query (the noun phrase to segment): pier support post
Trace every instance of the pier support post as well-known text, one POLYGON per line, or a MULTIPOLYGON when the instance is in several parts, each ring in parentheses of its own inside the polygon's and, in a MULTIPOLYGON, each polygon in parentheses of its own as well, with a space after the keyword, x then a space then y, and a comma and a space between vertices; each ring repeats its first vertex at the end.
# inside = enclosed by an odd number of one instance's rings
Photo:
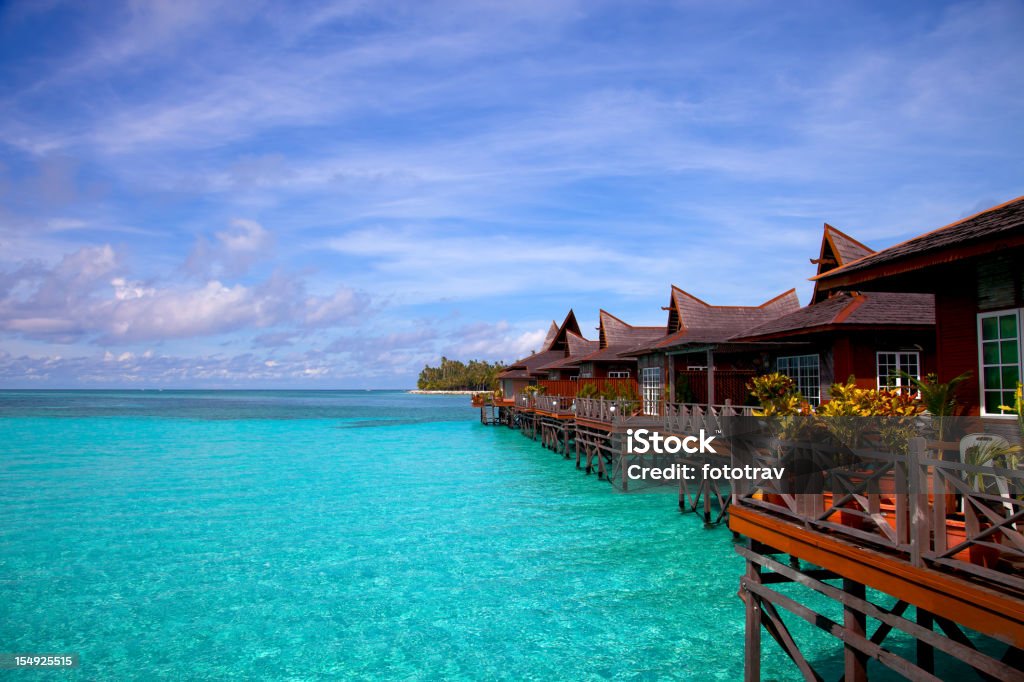
MULTIPOLYGON (((745 603, 744 677, 744 682, 761 682, 761 639, 762 617, 761 606, 759 597, 749 590, 744 590, 742 596, 745 603)), ((761 584, 761 567, 752 561, 747 560, 746 577, 752 584, 761 584)))
MULTIPOLYGON (((918 667, 930 673, 934 673, 934 647, 929 643, 920 638, 916 638, 916 660, 918 667)), ((916 623, 920 626, 930 631, 933 630, 934 619, 931 613, 916 606, 916 623)))
MULTIPOLYGON (((845 673, 845 682, 867 682, 867 663, 868 657, 861 650, 845 643, 844 661, 845 673)), ((867 634, 865 614, 855 608, 850 604, 844 602, 844 630, 860 639, 865 639, 867 634)), ((844 592, 858 600, 866 600, 866 590, 864 584, 844 578, 842 582, 844 592)))

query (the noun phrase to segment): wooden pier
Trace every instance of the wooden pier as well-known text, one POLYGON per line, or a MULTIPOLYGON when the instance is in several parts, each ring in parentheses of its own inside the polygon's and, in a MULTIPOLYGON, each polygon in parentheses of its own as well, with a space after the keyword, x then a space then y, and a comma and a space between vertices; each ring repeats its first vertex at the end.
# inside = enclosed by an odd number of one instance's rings
POLYGON ((728 526, 747 540, 737 550, 747 563, 740 590, 746 605, 746 681, 759 680, 763 632, 767 632, 793 662, 806 680, 822 679, 781 616, 783 612, 806 621, 834 637, 843 656, 846 681, 868 680, 869 662, 873 660, 912 680, 937 680, 937 655, 948 657, 974 669, 981 679, 1024 680, 1024 577, 1020 571, 1024 565, 1024 502, 1018 497, 987 492, 992 487, 967 485, 964 475, 1012 482, 1019 492, 1024 472, 945 461, 940 447, 917 438, 908 457, 876 452, 876 475, 847 477, 848 494, 785 494, 765 485, 736 490, 728 526), (843 615, 841 623, 809 607, 800 595, 813 594, 836 601, 843 615), (909 660, 884 645, 894 630, 915 639, 915 653, 909 660), (909 481, 911 494, 885 493, 884 479, 909 481), (774 586, 787 583, 801 586, 802 592, 780 591, 774 586), (869 632, 869 619, 878 624, 869 632))
MULTIPOLYGON (((791 628, 792 618, 803 619, 834 637, 843 660, 846 681, 866 680, 874 661, 912 680, 936 680, 948 657, 978 671, 979 679, 1024 680, 1024 499, 999 493, 1008 487, 1024 493, 1024 472, 984 466, 974 467, 943 457, 956 443, 938 443, 914 439, 911 456, 858 451, 861 466, 870 466, 873 475, 830 470, 846 493, 789 494, 779 482, 735 483, 707 478, 679 482, 679 507, 712 525, 726 521, 734 535, 744 540, 736 549, 747 565, 739 587, 745 606, 746 681, 759 680, 764 632, 783 649, 805 680, 823 680, 791 628), (914 655, 908 659, 887 646, 894 631, 914 640, 914 655), (807 605, 833 599, 843 617, 837 621, 807 605), (891 482, 910 483, 917 494, 893 495, 891 482), (964 481, 979 478, 1003 481, 976 489, 964 481), (781 584, 797 585, 806 598, 781 584)), ((575 457, 577 467, 626 491, 636 488, 625 473, 631 463, 657 466, 684 462, 699 471, 703 465, 735 464, 727 437, 719 454, 656 459, 626 452, 627 430, 647 427, 666 435, 729 431, 727 418, 752 414, 749 408, 666 403, 639 405, 632 401, 521 394, 504 406, 508 416, 491 422, 510 426, 565 458, 575 457)), ((763 451, 757 465, 779 464, 780 453, 763 451)))

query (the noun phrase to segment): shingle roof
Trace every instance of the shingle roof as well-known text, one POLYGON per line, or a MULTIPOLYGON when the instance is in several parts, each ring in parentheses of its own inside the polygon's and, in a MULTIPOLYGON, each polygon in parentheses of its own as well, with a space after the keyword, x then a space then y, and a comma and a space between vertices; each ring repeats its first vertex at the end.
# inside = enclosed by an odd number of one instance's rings
POLYGON ((543 343, 542 348, 547 349, 549 348, 552 342, 553 342, 559 331, 559 326, 553 319, 543 343))
POLYGON ((568 347, 568 354, 561 358, 543 366, 537 369, 544 370, 552 370, 575 365, 577 360, 581 357, 593 352, 598 349, 599 342, 595 340, 588 340, 579 335, 569 332, 566 336, 568 347))
POLYGON ((689 344, 721 343, 746 330, 800 309, 796 292, 792 289, 758 306, 713 306, 673 285, 670 309, 670 325, 676 318, 679 330, 647 344, 631 348, 629 353, 638 353, 664 349, 689 344))
MULTIPOLYGON (((885 266, 888 274, 912 270, 936 262, 948 262, 972 255, 968 247, 994 240, 1016 237, 1018 241, 1024 237, 1024 196, 1005 203, 951 224, 851 262, 814 278, 823 282, 885 266), (934 256, 930 263, 910 261, 922 256, 934 256)), ((1000 243, 994 243, 992 248, 1001 248, 1000 243)), ((860 282, 867 277, 855 277, 860 282)))
POLYGON ((823 239, 833 246, 833 253, 840 266, 861 258, 875 251, 832 226, 825 223, 823 239))
POLYGON ((498 378, 528 378, 531 373, 538 371, 541 367, 564 357, 564 351, 543 351, 529 356, 513 363, 504 371, 498 375, 498 378), (509 375, 512 372, 522 372, 525 371, 526 375, 516 376, 509 375))
POLYGON ((770 337, 793 336, 820 331, 837 325, 897 327, 916 326, 930 326, 935 324, 934 296, 930 294, 914 294, 879 292, 860 293, 844 292, 735 335, 731 340, 763 340, 770 337))
POLYGON ((580 329, 573 310, 570 309, 561 325, 557 327, 553 335, 549 331, 549 338, 544 347, 544 350, 558 350, 564 352, 568 351, 568 346, 567 335, 572 334, 582 336, 580 329))
POLYGON ((623 357, 622 352, 634 347, 651 343, 665 335, 664 327, 640 326, 630 325, 606 311, 601 310, 599 315, 600 319, 598 348, 589 354, 579 358, 575 364, 582 362, 621 361, 623 357))

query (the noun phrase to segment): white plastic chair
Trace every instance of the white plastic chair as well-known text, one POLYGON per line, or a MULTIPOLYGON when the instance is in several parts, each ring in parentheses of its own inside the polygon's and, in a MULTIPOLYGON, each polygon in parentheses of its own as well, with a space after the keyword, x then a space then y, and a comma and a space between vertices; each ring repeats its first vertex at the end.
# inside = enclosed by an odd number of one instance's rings
MULTIPOLYGON (((1004 448, 1009 447, 1008 441, 1001 436, 983 433, 975 433, 964 436, 960 442, 961 463, 966 463, 968 450, 975 447, 1000 447, 1004 448)), ((1009 488, 1006 480, 999 476, 993 476, 997 490, 1002 497, 1010 498, 1009 488)), ((1004 502, 1004 506, 1010 514, 1014 514, 1014 505, 1004 502)), ((994 469, 994 462, 990 459, 982 465, 994 469)))

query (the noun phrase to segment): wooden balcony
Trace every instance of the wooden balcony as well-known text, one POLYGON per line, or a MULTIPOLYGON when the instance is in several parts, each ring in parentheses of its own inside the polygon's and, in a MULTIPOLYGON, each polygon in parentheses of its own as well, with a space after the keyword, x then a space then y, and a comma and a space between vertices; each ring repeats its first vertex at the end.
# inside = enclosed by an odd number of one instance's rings
POLYGON ((955 443, 938 443, 912 438, 908 455, 876 449, 854 450, 855 463, 839 467, 826 445, 777 441, 751 457, 733 440, 732 465, 777 466, 794 463, 794 449, 802 449, 803 464, 821 457, 821 467, 806 466, 803 481, 735 481, 728 526, 751 542, 736 549, 747 561, 747 573, 741 580, 741 594, 746 602, 746 680, 759 679, 761 625, 810 679, 818 675, 777 613, 783 609, 832 635, 843 645, 847 680, 866 680, 868 659, 875 660, 911 679, 935 679, 937 650, 995 679, 1024 680, 1024 471, 948 459, 944 454, 959 454, 955 443), (773 584, 789 582, 834 600, 842 607, 843 622, 834 621, 810 605, 820 601, 802 602, 795 591, 777 591, 773 584), (891 630, 914 638, 916 655, 908 658, 882 646, 891 630), (995 642, 995 656, 975 644, 978 636, 995 642), (873 635, 866 628, 870 617, 880 622, 873 635), (873 596, 866 588, 888 596, 889 603, 873 596), (961 627, 978 633, 969 637, 961 627))
MULTIPOLYGON (((876 548, 906 561, 912 566, 957 574, 1024 593, 1024 482, 1024 471, 944 460, 942 445, 915 438, 908 456, 876 450, 855 450, 857 465, 851 468, 835 467, 827 447, 809 444, 804 454, 820 461, 826 477, 823 487, 833 492, 793 494, 792 482, 764 481, 754 485, 742 480, 736 485, 733 504, 789 520, 806 529, 876 548)), ((785 466, 778 452, 762 451, 753 466, 785 466)))
POLYGON ((576 399, 571 396, 562 396, 556 395, 543 394, 534 396, 533 403, 533 408, 536 413, 545 416, 550 416, 560 418, 573 418, 575 414, 575 405, 576 399))

